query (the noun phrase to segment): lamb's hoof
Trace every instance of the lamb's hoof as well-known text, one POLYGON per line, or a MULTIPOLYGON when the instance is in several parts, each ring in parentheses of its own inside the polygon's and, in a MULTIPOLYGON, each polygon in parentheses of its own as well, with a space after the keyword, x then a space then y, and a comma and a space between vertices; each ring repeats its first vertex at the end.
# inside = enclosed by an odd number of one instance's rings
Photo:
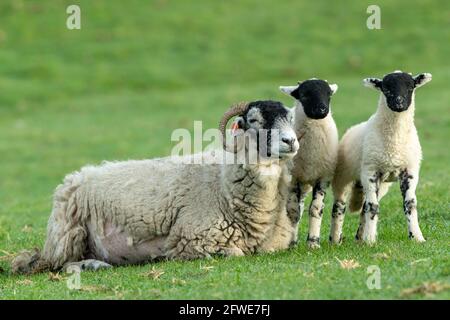
POLYGON ((342 233, 339 237, 339 238, 331 236, 330 234, 329 239, 330 244, 335 245, 341 245, 343 240, 343 238, 342 233))
POLYGON ((97 270, 110 268, 113 266, 103 261, 93 259, 89 259, 87 260, 83 260, 78 262, 74 262, 66 263, 63 268, 64 271, 71 271, 75 270, 84 271, 97 271, 97 270))
POLYGON ((315 249, 319 249, 320 247, 320 239, 319 237, 309 236, 308 234, 307 243, 308 248, 313 250, 315 249))
POLYGON ((418 243, 422 243, 426 242, 426 240, 422 235, 418 235, 414 236, 411 232, 409 235, 409 239, 418 243))
POLYGON ((376 237, 374 236, 363 236, 363 243, 369 246, 372 246, 376 244, 376 237))

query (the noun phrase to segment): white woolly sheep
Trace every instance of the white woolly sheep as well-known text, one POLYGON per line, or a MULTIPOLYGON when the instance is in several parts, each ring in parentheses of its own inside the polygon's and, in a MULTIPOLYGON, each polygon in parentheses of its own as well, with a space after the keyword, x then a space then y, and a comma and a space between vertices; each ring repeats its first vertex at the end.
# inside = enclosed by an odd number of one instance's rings
POLYGON ((415 98, 415 89, 429 82, 432 78, 431 74, 423 73, 413 77, 409 74, 398 71, 385 75, 383 79, 371 78, 364 79, 364 85, 381 91, 377 112, 367 121, 351 127, 344 135, 339 145, 338 162, 333 183, 334 201, 330 239, 334 243, 340 243, 342 238, 342 228, 347 198, 351 192, 351 198, 349 208, 351 212, 361 210, 360 223, 355 239, 374 244, 376 240, 376 230, 379 212, 379 202, 386 193, 393 181, 400 180, 400 187, 403 198, 404 212, 407 220, 410 238, 420 242, 425 241, 418 224, 417 203, 415 192, 418 181, 422 152, 414 122, 415 98))
POLYGON ((301 137, 300 144, 301 153, 297 154, 293 159, 294 167, 292 171, 294 191, 290 195, 288 211, 290 217, 297 225, 303 213, 305 197, 313 189, 312 201, 309 210, 309 229, 307 239, 307 243, 310 248, 320 248, 320 230, 324 204, 325 193, 333 177, 336 164, 338 145, 338 132, 330 110, 330 97, 339 89, 336 84, 329 85, 326 81, 315 79, 299 82, 298 86, 281 86, 280 90, 295 99, 295 129, 297 137, 301 137))
MULTIPOLYGON (((47 238, 42 254, 38 250, 21 252, 12 263, 13 273, 29 273, 77 266, 81 268, 94 270, 115 265, 137 264, 158 259, 195 259, 214 255, 235 256, 288 248, 295 236, 294 227, 287 216, 286 207, 290 176, 286 163, 295 155, 298 149, 298 144, 293 127, 293 113, 277 101, 258 101, 247 104, 238 104, 225 113, 220 125, 223 134, 229 118, 239 115, 235 123, 243 132, 262 129, 279 130, 279 141, 267 139, 268 149, 273 157, 262 157, 256 164, 244 163, 222 164, 214 151, 190 156, 203 156, 205 164, 191 164, 182 157, 172 157, 149 160, 105 163, 100 166, 89 166, 67 176, 62 184, 56 188, 52 213, 49 220, 47 238)), ((226 152, 226 156, 237 156, 233 153, 226 152)))

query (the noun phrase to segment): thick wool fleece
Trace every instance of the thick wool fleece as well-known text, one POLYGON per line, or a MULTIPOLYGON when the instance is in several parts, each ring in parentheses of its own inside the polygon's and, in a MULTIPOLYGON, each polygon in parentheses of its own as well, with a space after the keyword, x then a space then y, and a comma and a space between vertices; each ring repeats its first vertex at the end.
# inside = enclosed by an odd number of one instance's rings
POLYGON ((223 165, 217 163, 217 156, 212 152, 199 155, 212 165, 185 164, 186 158, 177 157, 138 161, 108 162, 98 166, 88 166, 67 176, 55 191, 53 210, 49 220, 47 240, 42 254, 25 252, 18 256, 13 263, 13 271, 21 273, 40 271, 41 267, 53 269, 59 269, 69 262, 74 262, 89 258, 95 259, 118 265, 150 261, 156 259, 193 259, 214 255, 237 256, 262 251, 271 251, 288 248, 295 234, 294 229, 286 214, 286 200, 290 178, 285 162, 268 161, 257 165, 223 165))

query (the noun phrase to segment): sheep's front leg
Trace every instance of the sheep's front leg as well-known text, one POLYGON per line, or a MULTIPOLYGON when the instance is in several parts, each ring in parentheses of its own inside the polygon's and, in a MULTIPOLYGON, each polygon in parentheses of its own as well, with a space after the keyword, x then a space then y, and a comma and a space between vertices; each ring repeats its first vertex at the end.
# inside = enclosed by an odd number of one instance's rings
POLYGON ((365 197, 360 224, 356 238, 361 240, 361 229, 362 231, 362 240, 367 243, 372 244, 376 241, 377 226, 379 211, 378 193, 380 184, 381 174, 375 171, 367 171, 363 172, 361 181, 363 186, 365 197))
POLYGON ((420 229, 418 221, 417 200, 415 192, 418 182, 418 170, 412 170, 404 169, 400 174, 400 187, 403 198, 403 204, 405 216, 408 224, 409 238, 414 240, 418 242, 424 242, 425 240, 420 229))
POLYGON ((86 259, 88 260, 84 260, 77 262, 71 262, 67 263, 63 266, 63 270, 68 271, 78 270, 81 271, 97 271, 97 270, 110 268, 113 266, 103 261, 92 259, 86 259))
POLYGON ((307 243, 308 247, 313 248, 320 248, 320 231, 323 212, 324 204, 324 200, 327 188, 329 183, 321 181, 316 183, 313 189, 312 201, 310 206, 309 213, 309 230, 307 239, 307 243))

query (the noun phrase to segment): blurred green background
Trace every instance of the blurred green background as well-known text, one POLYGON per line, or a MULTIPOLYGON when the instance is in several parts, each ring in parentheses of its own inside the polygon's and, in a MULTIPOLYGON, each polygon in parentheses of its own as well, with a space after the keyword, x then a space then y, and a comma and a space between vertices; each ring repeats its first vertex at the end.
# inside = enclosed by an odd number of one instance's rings
MULTIPOLYGON (((380 76, 397 69, 414 73, 431 72, 434 81, 418 91, 416 99, 416 122, 424 151, 424 159, 418 193, 422 229, 429 240, 423 247, 406 241, 406 226, 397 187, 382 202, 379 247, 359 249, 351 240, 357 224, 356 217, 349 217, 345 227, 348 241, 337 249, 324 243, 319 253, 308 253, 303 242, 293 251, 276 255, 217 262, 225 270, 185 286, 171 286, 170 279, 142 284, 135 268, 124 268, 99 274, 110 288, 123 284, 124 297, 143 298, 206 298, 217 292, 219 298, 345 298, 398 297, 402 289, 429 281, 449 282, 449 162, 448 140, 450 135, 449 91, 450 75, 450 1, 445 1, 284 1, 171 1, 167 0, 49 1, 1 0, 0 5, 0 247, 5 257, 23 248, 42 245, 51 204, 51 194, 64 175, 88 163, 98 163, 102 160, 145 158, 168 155, 174 144, 170 140, 171 131, 181 127, 192 129, 194 120, 204 120, 204 128, 215 127, 222 112, 232 103, 243 100, 277 99, 291 106, 293 102, 278 91, 278 85, 293 85, 299 80, 318 77, 340 86, 332 101, 333 114, 341 135, 350 126, 366 119, 375 111, 378 94, 363 87, 360 80, 368 76, 380 76), (347 284, 358 277, 340 269, 335 257, 359 259, 364 268, 377 251, 391 252, 390 257, 404 257, 387 264, 390 283, 385 290, 368 292, 363 280, 351 290, 347 284), (381 7, 381 31, 366 28, 367 6, 375 3, 381 7), (68 30, 66 7, 75 3, 81 7, 81 30, 68 30), (410 262, 421 258, 430 258, 430 264, 419 270, 407 268, 410 262), (305 268, 316 274, 316 282, 305 276, 297 261, 305 263, 305 268), (333 274, 344 272, 341 279, 334 277, 320 265, 328 261, 333 274), (155 295, 136 294, 150 289, 160 291, 155 295), (263 278, 254 290, 255 277, 263 278), (275 265, 276 275, 267 270, 275 265), (228 286, 217 285, 226 279, 228 286)), ((37 276, 27 288, 19 285, 23 279, 7 276, 9 266, 4 258, 0 265, 5 271, 0 277, 0 298, 60 297, 106 297, 103 292, 68 293, 62 284, 47 281, 46 276, 37 276)), ((198 261, 183 264, 169 263, 160 266, 169 270, 186 270, 179 277, 188 281, 190 272, 198 267, 198 261)), ((321 238, 327 239, 331 196, 328 196, 321 238)), ((304 218, 300 238, 304 237, 307 223, 304 218)), ((437 293, 437 297, 448 297, 448 291, 437 293)), ((98 275, 89 275, 89 280, 97 279, 98 275)))

